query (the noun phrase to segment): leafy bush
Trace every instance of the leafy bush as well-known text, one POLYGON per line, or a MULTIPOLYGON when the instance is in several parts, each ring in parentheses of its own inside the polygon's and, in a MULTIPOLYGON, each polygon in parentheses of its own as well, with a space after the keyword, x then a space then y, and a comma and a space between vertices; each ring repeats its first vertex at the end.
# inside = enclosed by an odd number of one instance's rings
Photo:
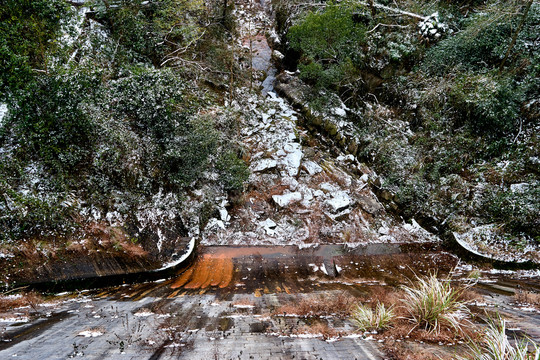
POLYGON ((238 191, 243 189, 243 183, 249 178, 249 170, 245 162, 238 158, 238 157, 233 151, 225 151, 218 159, 216 167, 220 175, 220 180, 226 191, 238 191))
POLYGON ((343 67, 349 61, 358 62, 362 53, 361 46, 365 39, 365 25, 353 21, 354 6, 346 4, 344 5, 329 5, 320 13, 312 12, 296 25, 290 28, 288 36, 291 48, 301 52, 303 56, 299 68, 303 79, 313 82, 322 87, 329 87, 334 86, 342 80, 345 72, 343 67))
POLYGON ((5 97, 15 90, 25 86, 32 77, 34 69, 41 70, 46 68, 47 51, 57 43, 53 40, 59 34, 63 20, 69 12, 67 3, 62 0, 5 0, 0 7, 0 101, 6 101, 5 97))
POLYGON ((189 1, 167 0, 156 2, 150 2, 138 0, 134 1, 123 1, 117 6, 110 6, 108 1, 94 0, 94 6, 97 20, 106 25, 112 36, 121 44, 134 52, 144 56, 157 66, 161 65, 165 55, 181 48, 195 41, 203 31, 196 19, 203 16, 203 3, 199 1, 189 1))
POLYGON ((525 184, 523 190, 494 191, 484 198, 483 206, 487 211, 489 217, 507 225, 509 230, 518 233, 523 232, 528 233, 534 237, 540 237, 540 183, 525 184))
POLYGON ((66 196, 52 193, 47 196, 41 196, 31 193, 22 193, 14 191, 3 176, 0 169, 0 243, 35 236, 48 236, 58 231, 67 232, 72 229, 73 224, 70 220, 71 209, 64 201, 66 196))
MULTIPOLYGON (((440 42, 435 46, 428 50, 423 61, 422 68, 431 74, 445 74, 453 69, 472 70, 492 69, 500 65, 509 46, 513 32, 521 18, 508 11, 503 12, 497 5, 497 7, 470 17, 465 23, 464 29, 455 35, 440 42)), ((531 56, 534 52, 530 45, 536 41, 540 16, 540 6, 533 4, 525 23, 524 29, 520 33, 512 54, 518 59, 531 56)))
POLYGON ((503 78, 488 74, 475 74, 465 73, 459 76, 450 92, 450 102, 455 109, 463 116, 463 121, 470 125, 476 132, 504 133, 512 131, 517 127, 520 115, 520 108, 521 104, 524 99, 524 94, 521 88, 515 84, 512 78, 503 78))
POLYGON ((87 97, 96 90, 98 79, 81 74, 61 74, 49 76, 39 76, 22 91, 17 94, 16 105, 11 107, 5 126, 10 128, 14 135, 12 139, 19 148, 18 152, 23 158, 39 159, 52 171, 56 173, 69 170, 79 165, 90 156, 96 136, 95 125, 84 109, 84 104, 87 97))

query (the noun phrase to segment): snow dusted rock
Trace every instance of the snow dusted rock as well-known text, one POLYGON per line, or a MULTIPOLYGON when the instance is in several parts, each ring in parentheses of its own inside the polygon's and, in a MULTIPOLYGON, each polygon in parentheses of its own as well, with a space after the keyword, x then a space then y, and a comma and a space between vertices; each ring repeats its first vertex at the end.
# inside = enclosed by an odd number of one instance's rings
POLYGON ((277 226, 277 225, 274 221, 269 218, 259 224, 263 227, 263 229, 266 231, 267 235, 273 236, 275 234, 275 230, 277 226))
POLYGON ((369 179, 369 175, 368 174, 364 174, 360 177, 360 181, 364 183, 368 183, 369 179))
POLYGON ((221 220, 224 222, 226 222, 230 221, 231 217, 230 216, 225 208, 223 208, 219 210, 221 220))
POLYGON ((336 193, 335 193, 331 199, 327 200, 326 199, 326 204, 328 204, 331 208, 334 213, 340 212, 350 206, 351 202, 351 200, 348 194, 344 191, 340 191, 336 193))
POLYGON ((283 59, 285 57, 284 54, 283 54, 277 50, 274 50, 272 53, 272 59, 279 61, 283 59))
POLYGON ((319 185, 319 187, 323 192, 328 193, 333 193, 339 191, 339 189, 337 186, 326 182, 319 185))
POLYGON ((378 233, 382 235, 387 235, 389 234, 389 230, 388 227, 384 226, 382 226, 378 229, 378 233))
POLYGON ((299 144, 294 143, 292 144, 287 144, 285 149, 288 153, 286 157, 284 158, 283 162, 285 166, 287 172, 289 176, 297 176, 298 174, 301 163, 303 157, 303 153, 301 149, 299 144), (295 146, 289 146, 293 144, 295 146))
POLYGON ((354 155, 350 154, 346 154, 348 155, 341 155, 336 158, 337 161, 345 163, 353 163, 355 162, 355 158, 354 155))
POLYGON ((284 185, 288 185, 291 192, 292 191, 296 191, 299 185, 299 183, 295 178, 291 177, 285 177, 284 179, 283 177, 282 184, 284 185))
POLYGON ((346 115, 346 109, 343 107, 335 107, 337 108, 333 108, 332 111, 335 115, 342 117, 345 117, 346 115))
POLYGON ((206 227, 206 231, 214 231, 220 229, 225 230, 225 226, 224 222, 215 218, 211 218, 208 222, 206 227))
POLYGON ((273 195, 272 198, 277 205, 284 208, 288 207, 291 204, 302 200, 302 194, 299 192, 292 192, 287 194, 279 195, 273 195))
POLYGON ((321 167, 316 163, 312 161, 305 161, 302 166, 305 171, 311 176, 315 175, 323 171, 322 167, 321 167))
POLYGON ((322 190, 318 189, 314 191, 313 194, 314 197, 324 197, 325 193, 322 190))
POLYGON ((271 169, 275 168, 277 165, 277 161, 272 159, 263 159, 259 161, 258 161, 253 168, 252 172, 260 172, 271 169))

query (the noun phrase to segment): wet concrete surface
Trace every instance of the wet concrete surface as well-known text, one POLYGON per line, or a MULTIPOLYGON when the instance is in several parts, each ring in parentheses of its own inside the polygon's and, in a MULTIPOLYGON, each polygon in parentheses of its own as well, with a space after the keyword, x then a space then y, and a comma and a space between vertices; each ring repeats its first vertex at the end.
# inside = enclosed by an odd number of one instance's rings
MULTIPOLYGON (((410 245, 386 244, 352 249, 339 245, 302 249, 292 246, 227 247, 217 246, 202 248, 193 266, 171 278, 147 283, 118 286, 52 297, 55 304, 37 310, 26 323, 2 321, 0 327, 4 327, 0 349, 0 358, 41 359, 63 359, 75 357, 94 359, 326 359, 385 359, 378 342, 356 331, 350 319, 336 311, 317 317, 283 311, 306 299, 329 302, 340 296, 362 299, 382 288, 395 289, 418 274, 425 274, 437 268, 441 275, 451 271, 458 263, 457 258, 438 249, 436 244, 410 245), (327 269, 334 266, 335 277, 327 269)), ((540 290, 536 277, 516 279, 516 273, 488 273, 483 274, 476 287, 485 300, 478 304, 478 311, 498 309, 509 321, 508 328, 540 341, 540 312, 513 305, 513 293, 519 289, 540 290)))

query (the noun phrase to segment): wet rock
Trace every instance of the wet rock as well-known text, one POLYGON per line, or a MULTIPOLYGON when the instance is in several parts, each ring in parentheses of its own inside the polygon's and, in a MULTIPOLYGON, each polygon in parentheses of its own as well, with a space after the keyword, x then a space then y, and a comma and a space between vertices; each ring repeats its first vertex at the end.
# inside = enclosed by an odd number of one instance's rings
POLYGON ((285 208, 292 204, 292 203, 297 202, 302 200, 302 194, 299 192, 292 192, 287 194, 279 195, 273 195, 272 198, 277 205, 283 208, 285 208))
POLYGON ((382 190, 380 194, 381 198, 382 198, 387 201, 389 201, 393 199, 394 195, 392 193, 387 190, 382 190))
POLYGON ((348 194, 344 191, 340 191, 340 192, 335 193, 332 198, 326 201, 326 204, 330 206, 332 211, 332 212, 337 213, 345 209, 350 206, 351 202, 351 200, 348 194))
POLYGON ((305 161, 302 166, 305 171, 311 176, 315 175, 323 171, 322 167, 319 166, 319 165, 312 161, 305 161))

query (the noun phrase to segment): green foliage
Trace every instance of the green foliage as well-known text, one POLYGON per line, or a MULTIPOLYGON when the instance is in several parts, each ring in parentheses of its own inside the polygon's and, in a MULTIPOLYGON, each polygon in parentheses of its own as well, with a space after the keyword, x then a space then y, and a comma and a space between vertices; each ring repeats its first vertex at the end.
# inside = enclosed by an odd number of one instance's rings
POLYGON ((56 45, 55 39, 59 34, 63 20, 69 13, 67 4, 62 0, 5 0, 0 7, 0 101, 6 101, 5 97, 15 90, 25 86, 32 77, 33 69, 42 70, 47 68, 47 51, 56 45))
POLYGON ((84 100, 94 92, 99 80, 83 73, 77 74, 60 74, 52 76, 39 76, 22 91, 17 93, 16 101, 17 105, 10 108, 9 117, 5 126, 10 128, 13 133, 14 145, 19 147, 19 155, 26 158, 42 161, 48 169, 56 173, 73 169, 88 157, 92 150, 95 138, 95 126, 90 118, 85 112, 84 100))
POLYGON ((161 64, 166 54, 170 53, 197 40, 203 30, 195 19, 205 17, 203 1, 180 0, 167 0, 156 2, 151 2, 139 0, 133 1, 123 1, 117 6, 110 6, 108 1, 100 0, 94 0, 94 6, 97 20, 106 25, 112 36, 116 41, 132 51, 144 56, 157 66, 161 64))
POLYGON ((511 77, 499 77, 494 74, 477 74, 463 73, 456 79, 453 87, 450 92, 450 104, 457 110, 461 116, 461 121, 468 124, 477 132, 506 133, 512 131, 517 127, 520 116, 520 107, 525 98, 523 89, 515 83, 511 77))
POLYGON ((219 172, 221 181, 223 184, 226 191, 239 191, 243 189, 243 183, 248 179, 250 172, 245 162, 241 159, 232 151, 227 151, 219 156, 216 166, 219 172))
POLYGON ((321 87, 331 87, 342 81, 345 73, 344 67, 348 61, 358 62, 362 52, 361 47, 365 40, 365 25, 353 22, 354 6, 347 4, 329 5, 321 13, 313 12, 309 13, 302 21, 290 28, 288 36, 291 48, 303 53, 302 61, 299 67, 303 79, 310 81, 321 87))
POLYGON ((0 243, 12 241, 16 239, 27 238, 35 236, 48 236, 60 231, 65 233, 72 230, 74 225, 70 219, 70 210, 69 206, 63 206, 62 197, 55 194, 44 197, 31 193, 23 194, 12 190, 9 185, 2 176, 0 167, 0 229, 0 243))
POLYGON ((522 190, 510 191, 512 190, 491 192, 485 198, 483 202, 483 208, 487 210, 487 214, 491 218, 507 225, 509 229, 516 233, 528 233, 534 237, 540 236, 540 184, 535 183, 524 185, 522 190))
MULTIPOLYGON (((426 71, 431 74, 445 74, 453 70, 482 70, 495 68, 500 65, 509 46, 513 32, 517 27, 520 17, 508 11, 504 11, 497 5, 494 9, 474 15, 467 19, 464 24, 464 29, 457 34, 442 41, 427 51, 422 67, 426 71)), ((520 33, 512 54, 516 63, 521 59, 529 57, 535 52, 533 48, 539 31, 540 15, 540 5, 533 4, 528 15, 524 28, 520 33)))

